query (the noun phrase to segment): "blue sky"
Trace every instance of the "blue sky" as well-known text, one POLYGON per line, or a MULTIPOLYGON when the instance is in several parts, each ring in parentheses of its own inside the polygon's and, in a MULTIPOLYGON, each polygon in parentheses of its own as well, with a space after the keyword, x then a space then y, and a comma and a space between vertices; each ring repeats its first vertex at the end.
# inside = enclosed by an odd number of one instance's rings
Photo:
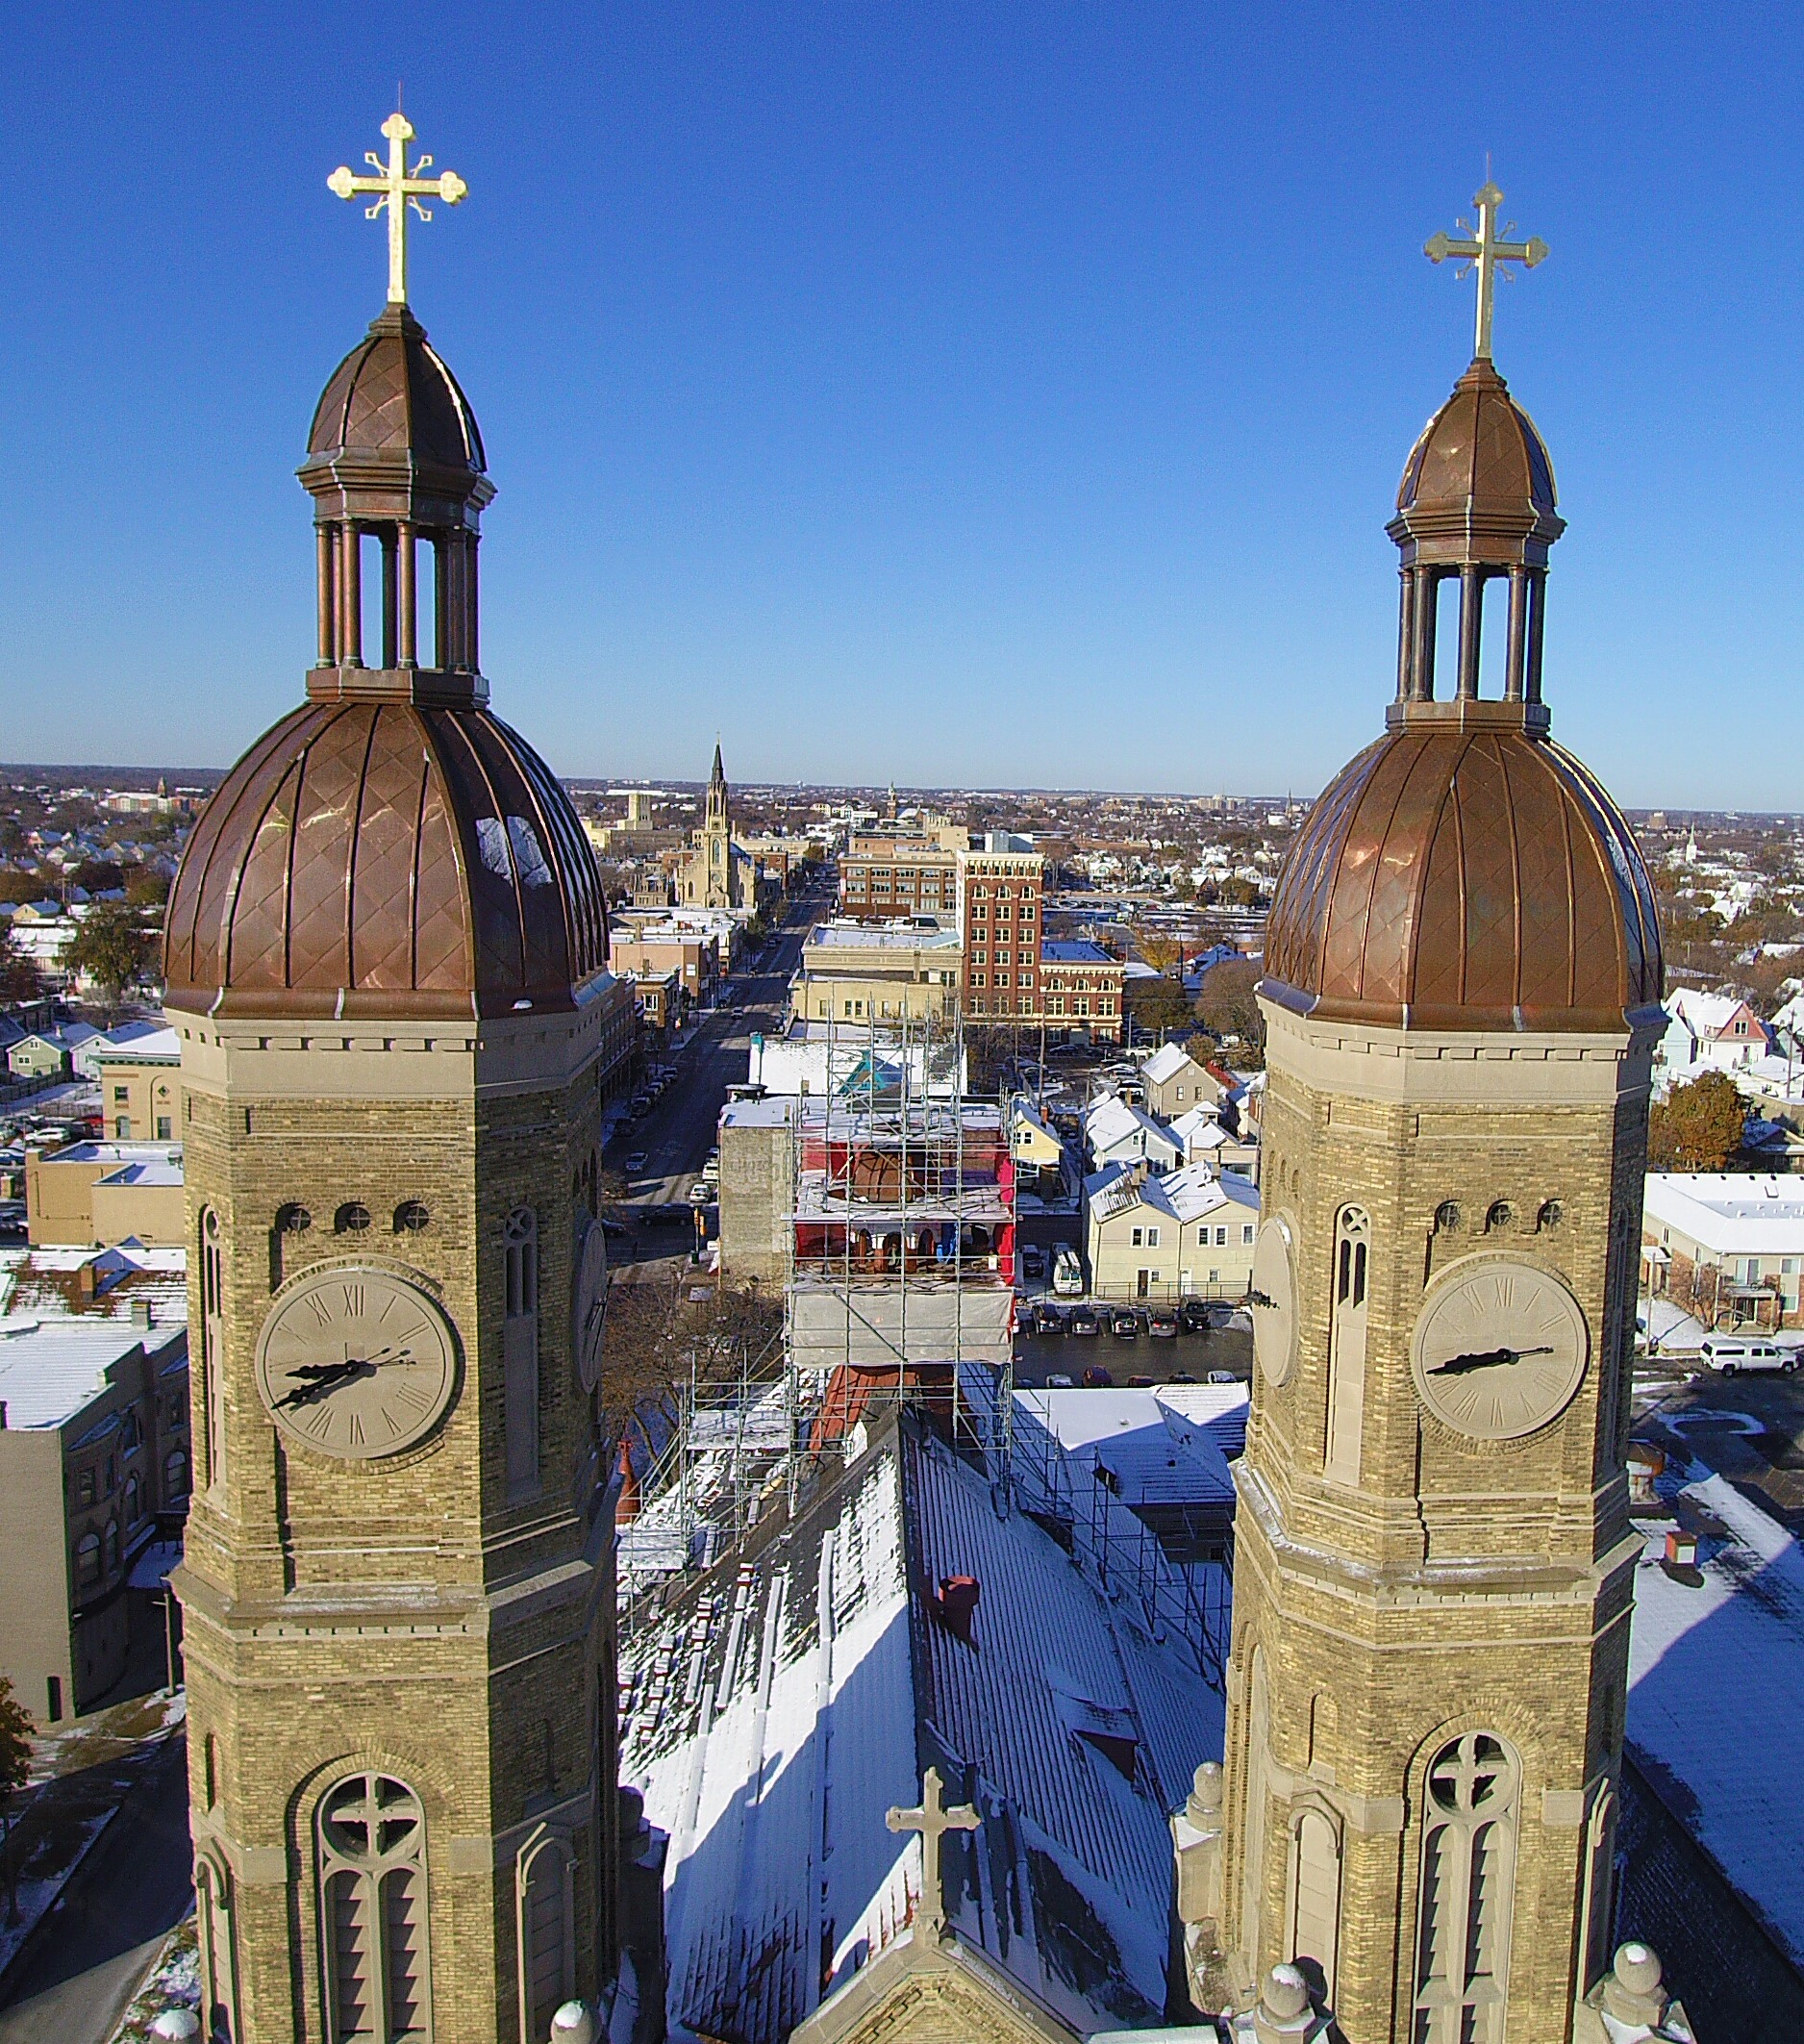
POLYGON ((0 758, 224 764, 298 696, 312 635, 310 505, 292 478, 318 389, 383 299, 383 231, 325 190, 327 171, 375 146, 399 76, 423 147, 468 179, 471 198, 415 234, 413 301, 477 407, 500 494, 484 522, 484 653, 497 706, 565 773, 701 776, 717 728, 735 778, 1310 792, 1378 727, 1394 669, 1395 554, 1382 531, 1408 445, 1468 359, 1472 291, 1419 248, 1468 208, 1489 150, 1511 214, 1554 254, 1499 297, 1496 360, 1550 442, 1570 530, 1554 554, 1546 669, 1556 730, 1631 803, 1801 807, 1800 278, 1786 247, 1797 205, 1803 11, 1778 7, 1023 5, 993 0, 478 7, 439 5, 15 10, 0 109, 10 203, 0 218, 0 442, 11 499, 0 594, 0 758))

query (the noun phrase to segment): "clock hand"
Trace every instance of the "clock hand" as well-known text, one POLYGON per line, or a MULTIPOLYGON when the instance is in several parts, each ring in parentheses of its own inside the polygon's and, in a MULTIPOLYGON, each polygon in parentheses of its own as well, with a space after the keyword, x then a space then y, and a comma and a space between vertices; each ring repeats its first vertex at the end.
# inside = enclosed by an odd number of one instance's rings
POLYGON ((1245 1302, 1253 1306, 1275 1309, 1279 1302, 1261 1291, 1249 1289, 1245 1296, 1245 1302))
POLYGON ((341 1383, 362 1375, 367 1366, 360 1361, 347 1359, 341 1362, 298 1365, 288 1373, 292 1386, 286 1396, 275 1401, 277 1408, 294 1409, 322 1397, 341 1383), (305 1379, 300 1384, 292 1384, 294 1378, 305 1379))
POLYGON ((1552 1344, 1517 1350, 1506 1348, 1458 1354, 1430 1369, 1429 1375, 1461 1375, 1483 1369, 1510 1365, 1527 1356, 1554 1352, 1552 1344))

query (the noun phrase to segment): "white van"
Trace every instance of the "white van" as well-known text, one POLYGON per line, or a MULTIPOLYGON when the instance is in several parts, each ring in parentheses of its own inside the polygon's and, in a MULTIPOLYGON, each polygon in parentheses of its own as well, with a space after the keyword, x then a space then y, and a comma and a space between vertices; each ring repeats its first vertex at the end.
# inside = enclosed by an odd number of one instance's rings
POLYGON ((1057 1250, 1053 1266, 1052 1288, 1055 1295, 1063 1297, 1081 1297, 1084 1290, 1083 1266, 1076 1250, 1068 1245, 1062 1245, 1057 1250))
POLYGON ((1799 1352, 1794 1347, 1782 1348, 1767 1340, 1710 1335, 1701 1342, 1699 1353, 1706 1366, 1725 1375, 1733 1375, 1743 1372, 1775 1371, 1794 1372, 1799 1366, 1799 1352))

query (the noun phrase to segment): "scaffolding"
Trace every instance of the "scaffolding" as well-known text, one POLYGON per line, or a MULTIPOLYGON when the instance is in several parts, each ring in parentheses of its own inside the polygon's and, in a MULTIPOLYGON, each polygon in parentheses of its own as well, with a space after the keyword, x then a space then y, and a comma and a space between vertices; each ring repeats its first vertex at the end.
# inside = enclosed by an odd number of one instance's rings
POLYGON ((901 1403, 919 1409, 959 1452, 988 1474, 998 1511, 1009 1510, 1013 1445, 1015 1242, 1014 1173, 1005 1110, 965 1096, 963 1027, 927 1019, 870 1020, 849 1029, 827 1022, 823 1091, 805 1086, 790 1114, 783 1321, 779 1334, 764 1345, 704 1337, 692 1342, 674 1431, 640 1486, 647 1503, 620 1535, 621 1591, 628 1600, 674 1573, 717 1562, 778 1505, 792 1513, 818 1475, 861 1451, 866 1424, 901 1403))
POLYGON ((964 1379, 975 1368, 1013 1386, 1016 1249, 1014 1171, 1006 1114, 997 1104, 965 1097, 963 1023, 952 1021, 905 1017, 844 1029, 829 1019, 824 1096, 803 1095, 791 1119, 785 1343, 788 1372, 798 1383, 797 1404, 814 1408, 809 1449, 816 1454, 854 1432, 873 1402, 916 1402, 938 1416, 954 1448, 995 1465, 1006 1501, 1010 1401, 972 1403, 964 1379), (979 1438, 975 1417, 982 1408, 1002 1413, 1003 1439, 979 1438))

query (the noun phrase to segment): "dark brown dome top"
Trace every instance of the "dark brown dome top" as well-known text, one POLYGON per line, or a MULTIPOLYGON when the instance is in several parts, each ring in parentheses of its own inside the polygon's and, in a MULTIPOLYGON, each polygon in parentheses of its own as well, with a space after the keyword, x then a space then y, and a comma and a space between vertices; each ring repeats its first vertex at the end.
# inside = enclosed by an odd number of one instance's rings
POLYGON ((1545 549, 1565 528, 1556 509, 1556 487, 1548 451, 1534 422, 1511 396, 1506 383, 1488 358, 1475 358, 1447 401, 1422 430, 1405 465, 1397 498, 1397 516, 1389 529, 1400 545, 1415 540, 1426 560, 1510 562, 1516 559, 1544 559, 1545 549))
POLYGON ((1619 1031, 1627 1015, 1660 1002, 1664 985, 1653 891, 1630 827, 1599 784, 1568 752, 1506 722, 1433 727, 1405 723, 1358 755, 1317 800, 1283 870, 1265 937, 1264 992, 1286 1005, 1325 1018, 1430 1029, 1619 1031))
POLYGON ((484 1017, 524 1008, 570 1008, 581 986, 607 967, 606 908, 591 852, 566 795, 534 749, 486 709, 450 710, 388 700, 310 703, 282 719, 244 755, 207 805, 181 860, 165 923, 166 999, 175 1007, 272 1017, 484 1017))
POLYGON ((363 341, 344 358, 325 387, 313 421, 303 479, 326 464, 343 462, 449 472, 446 477, 479 477, 486 471, 486 457, 474 414, 454 376, 428 341, 425 331, 405 305, 388 305, 372 323, 363 341))

